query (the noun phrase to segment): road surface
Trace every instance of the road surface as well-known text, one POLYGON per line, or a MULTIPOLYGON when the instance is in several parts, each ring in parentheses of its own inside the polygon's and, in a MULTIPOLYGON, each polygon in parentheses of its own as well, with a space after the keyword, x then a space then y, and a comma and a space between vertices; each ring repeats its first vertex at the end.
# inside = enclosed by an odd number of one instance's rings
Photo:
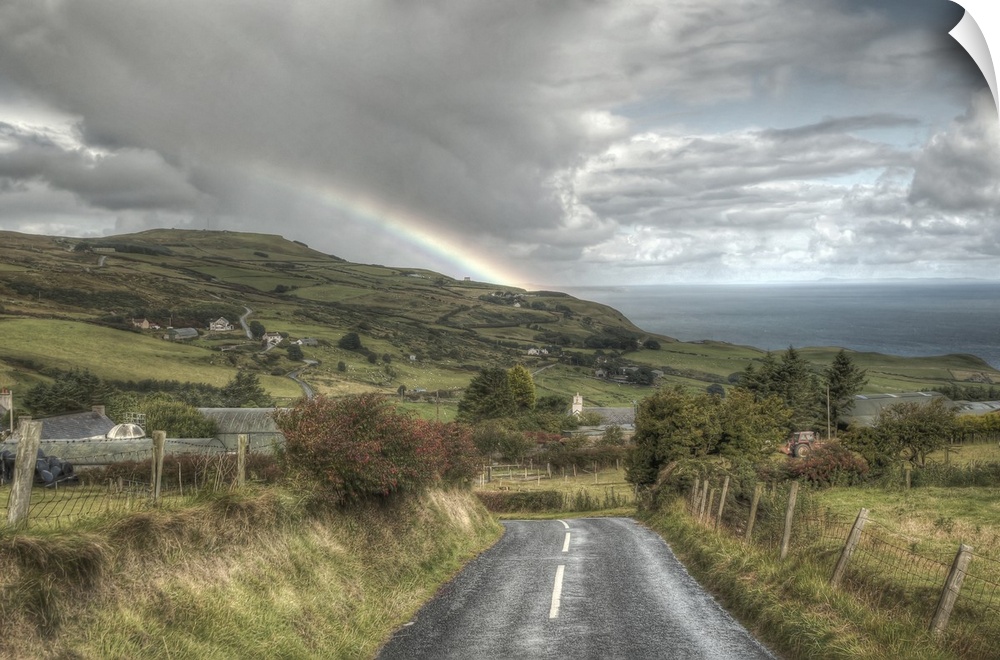
POLYGON ((304 396, 308 399, 314 398, 315 394, 310 385, 303 381, 300 377, 302 370, 320 363, 316 360, 310 359, 305 359, 306 367, 295 370, 287 374, 288 377, 298 384, 303 391, 304 396))
POLYGON ((245 313, 238 319, 248 339, 254 338, 247 322, 247 318, 253 313, 252 309, 248 307, 244 307, 245 313))
POLYGON ((561 521, 505 521, 506 532, 498 544, 473 561, 385 645, 377 657, 381 660, 457 658, 580 659, 770 659, 774 657, 734 620, 692 579, 660 536, 627 518, 596 518, 561 521))

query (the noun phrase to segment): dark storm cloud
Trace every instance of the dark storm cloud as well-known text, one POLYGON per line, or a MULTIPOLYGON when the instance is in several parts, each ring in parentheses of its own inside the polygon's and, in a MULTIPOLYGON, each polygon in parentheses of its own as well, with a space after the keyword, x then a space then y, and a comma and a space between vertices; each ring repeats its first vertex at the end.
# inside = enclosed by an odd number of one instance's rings
POLYGON ((24 132, 9 124, 0 124, 0 135, 12 148, 0 154, 0 176, 15 181, 35 180, 44 182, 52 188, 73 193, 89 204, 110 210, 163 208, 168 209, 189 208, 199 195, 177 171, 167 165, 159 154, 147 150, 123 149, 108 155, 96 155, 77 150, 65 150, 47 137, 24 132))
MULTIPOLYGON (((995 148, 972 152, 959 130, 927 143, 982 84, 950 37, 945 0, 893 5, 861 2, 772 0, 756 3, 692 0, 648 4, 567 0, 541 3, 244 1, 136 3, 131 0, 84 0, 50 3, 15 0, 0 6, 0 111, 25 110, 18 121, 0 114, 0 178, 29 189, 0 193, 0 226, 78 227, 78 231, 125 231, 165 225, 276 231, 347 258, 403 264, 413 250, 352 213, 351 199, 373 199, 420 222, 422 230, 483 246, 537 280, 563 277, 608 279, 608 265, 723 264, 732 276, 778 268, 791 257, 816 264, 865 260, 867 212, 901 223, 916 207, 923 218, 960 209, 973 215, 995 207, 995 148), (62 123, 27 117, 32 107, 60 114, 62 123), (886 183, 880 172, 904 173, 886 183)), ((961 226, 947 217, 934 226, 939 239, 961 226)))

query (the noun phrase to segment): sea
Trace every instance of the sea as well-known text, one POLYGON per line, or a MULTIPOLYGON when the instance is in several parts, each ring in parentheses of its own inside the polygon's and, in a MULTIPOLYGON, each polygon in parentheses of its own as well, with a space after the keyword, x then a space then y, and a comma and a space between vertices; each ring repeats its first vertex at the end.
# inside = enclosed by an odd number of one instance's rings
POLYGON ((976 355, 1000 370, 1000 281, 970 280, 907 280, 859 283, 831 281, 785 284, 599 286, 595 287, 561 287, 568 294, 614 307, 641 329, 685 341, 715 340, 773 351, 813 346, 831 346, 903 356, 933 356, 958 353, 976 355))

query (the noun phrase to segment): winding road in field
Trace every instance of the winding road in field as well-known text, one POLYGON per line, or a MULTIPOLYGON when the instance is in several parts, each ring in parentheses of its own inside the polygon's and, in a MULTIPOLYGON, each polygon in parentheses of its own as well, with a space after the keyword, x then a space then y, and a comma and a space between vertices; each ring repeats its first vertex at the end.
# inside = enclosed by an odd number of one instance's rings
POLYGON ((563 521, 507 521, 503 539, 472 562, 407 624, 395 633, 378 655, 379 660, 458 658, 578 659, 774 659, 773 655, 734 620, 692 579, 659 535, 627 518, 594 518, 563 521))

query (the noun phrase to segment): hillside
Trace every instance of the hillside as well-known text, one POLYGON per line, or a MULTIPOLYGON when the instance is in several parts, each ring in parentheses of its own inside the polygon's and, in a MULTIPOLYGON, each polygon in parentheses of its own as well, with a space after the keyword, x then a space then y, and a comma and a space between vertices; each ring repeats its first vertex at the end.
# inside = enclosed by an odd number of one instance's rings
MULTIPOLYGON (((595 367, 646 366, 664 372, 662 380, 701 389, 713 383, 722 384, 763 353, 755 349, 715 342, 687 343, 644 332, 613 308, 557 292, 534 291, 452 278, 426 270, 351 263, 278 236, 235 232, 160 230, 96 239, 68 239, 0 232, 0 387, 21 388, 51 377, 52 369, 85 368, 108 380, 170 379, 223 385, 240 366, 256 369, 270 392, 284 402, 296 398, 301 390, 283 375, 304 365, 286 353, 290 341, 311 337, 302 347, 303 358, 316 361, 302 376, 318 393, 337 394, 373 390, 416 393, 460 390, 482 365, 524 363, 535 372, 540 395, 582 392, 589 405, 622 405, 643 397, 649 389, 592 378, 595 367), (282 344, 267 352, 245 336, 236 319, 247 310, 267 331, 285 334, 282 344), (163 341, 167 326, 198 328, 199 338, 182 342, 163 341), (236 329, 208 332, 208 322, 224 315, 236 329), (356 333, 362 347, 348 350, 337 345, 347 333, 356 333), (133 324, 144 319, 161 328, 139 329, 133 324)), ((871 354, 854 354, 857 364, 870 370, 870 391, 903 391, 950 382, 1000 382, 1000 374, 975 357, 900 358, 871 354)), ((835 349, 803 349, 804 358, 828 364, 835 349)))

